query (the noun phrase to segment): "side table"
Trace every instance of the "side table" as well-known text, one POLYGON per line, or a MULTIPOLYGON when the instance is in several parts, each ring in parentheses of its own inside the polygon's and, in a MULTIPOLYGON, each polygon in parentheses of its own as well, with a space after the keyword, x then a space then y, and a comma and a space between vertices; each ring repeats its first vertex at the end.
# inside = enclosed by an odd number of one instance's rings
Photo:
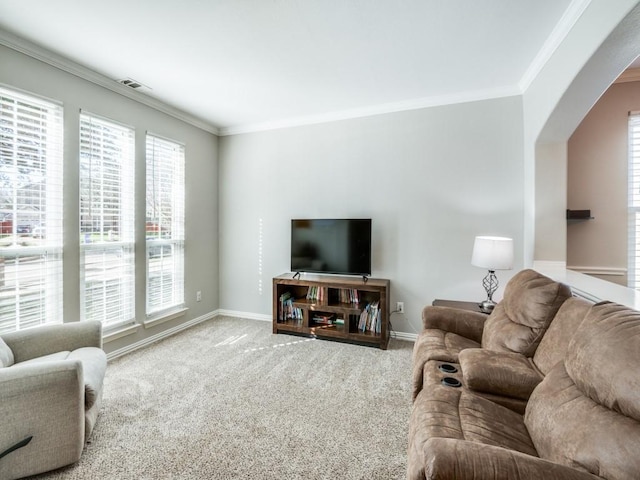
POLYGON ((489 313, 482 310, 478 302, 459 301, 453 300, 435 299, 432 303, 433 306, 439 306, 456 308, 471 311, 485 314, 489 316, 489 313))

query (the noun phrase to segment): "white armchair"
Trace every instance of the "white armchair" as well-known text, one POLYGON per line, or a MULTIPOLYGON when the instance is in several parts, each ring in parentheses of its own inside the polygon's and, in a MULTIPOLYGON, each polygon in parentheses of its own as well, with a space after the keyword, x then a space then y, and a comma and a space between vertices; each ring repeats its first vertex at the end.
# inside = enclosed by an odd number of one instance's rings
POLYGON ((100 323, 87 321, 40 327, 5 334, 0 337, 0 479, 13 479, 48 471, 76 462, 80 457, 85 443, 92 431, 100 409, 103 381, 106 370, 106 356, 102 348, 102 327, 100 323))

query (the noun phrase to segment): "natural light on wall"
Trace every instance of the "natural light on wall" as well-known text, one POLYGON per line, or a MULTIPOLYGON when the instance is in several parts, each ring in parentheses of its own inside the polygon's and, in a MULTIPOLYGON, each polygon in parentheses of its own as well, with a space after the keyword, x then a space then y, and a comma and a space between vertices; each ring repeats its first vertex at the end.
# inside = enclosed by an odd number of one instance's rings
POLYGON ((107 330, 135 322, 134 235, 134 129, 90 114, 82 113, 80 117, 80 183, 81 313, 83 320, 100 320, 107 330))
POLYGON ((185 148, 182 144, 147 133, 146 142, 146 244, 147 260, 146 313, 148 317, 157 315, 164 311, 181 307, 184 303, 184 224, 185 180, 184 176, 185 148))
POLYGON ((640 288, 640 112, 629 112, 628 142, 629 154, 628 181, 628 216, 629 220, 628 229, 628 287, 636 289, 640 288))
POLYGON ((63 109, 60 105, 16 91, 0 88, 0 333, 23 329, 47 323, 62 323, 62 143, 63 139, 62 120, 63 109))

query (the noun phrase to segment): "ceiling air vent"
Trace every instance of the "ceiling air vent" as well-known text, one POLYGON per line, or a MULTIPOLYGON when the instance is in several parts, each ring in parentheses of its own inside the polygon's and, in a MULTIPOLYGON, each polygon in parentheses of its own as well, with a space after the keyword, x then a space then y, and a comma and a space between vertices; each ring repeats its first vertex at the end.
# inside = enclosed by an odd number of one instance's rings
POLYGON ((134 89, 150 90, 150 88, 143 84, 142 83, 130 78, 125 78, 117 81, 123 85, 124 85, 134 89))

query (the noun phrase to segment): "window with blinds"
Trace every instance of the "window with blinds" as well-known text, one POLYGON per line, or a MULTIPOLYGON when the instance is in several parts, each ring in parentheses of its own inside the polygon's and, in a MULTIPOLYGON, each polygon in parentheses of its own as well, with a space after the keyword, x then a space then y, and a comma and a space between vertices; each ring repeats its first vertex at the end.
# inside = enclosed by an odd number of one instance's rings
POLYGON ((146 142, 146 243, 147 267, 146 310, 147 316, 154 316, 164 311, 182 306, 184 302, 184 227, 185 179, 184 175, 185 151, 184 145, 147 133, 146 142))
POLYGON ((63 139, 62 106, 39 98, 0 87, 0 334, 45 324, 62 322, 63 315, 62 302, 62 145, 63 139))
POLYGON ((629 156, 628 179, 628 216, 629 220, 628 229, 628 286, 635 289, 640 288, 640 112, 631 112, 629 116, 628 139, 629 156))
POLYGON ((83 320, 97 320, 102 322, 106 331, 135 321, 134 207, 134 184, 135 150, 133 129, 83 112, 80 116, 80 212, 81 312, 83 320))

